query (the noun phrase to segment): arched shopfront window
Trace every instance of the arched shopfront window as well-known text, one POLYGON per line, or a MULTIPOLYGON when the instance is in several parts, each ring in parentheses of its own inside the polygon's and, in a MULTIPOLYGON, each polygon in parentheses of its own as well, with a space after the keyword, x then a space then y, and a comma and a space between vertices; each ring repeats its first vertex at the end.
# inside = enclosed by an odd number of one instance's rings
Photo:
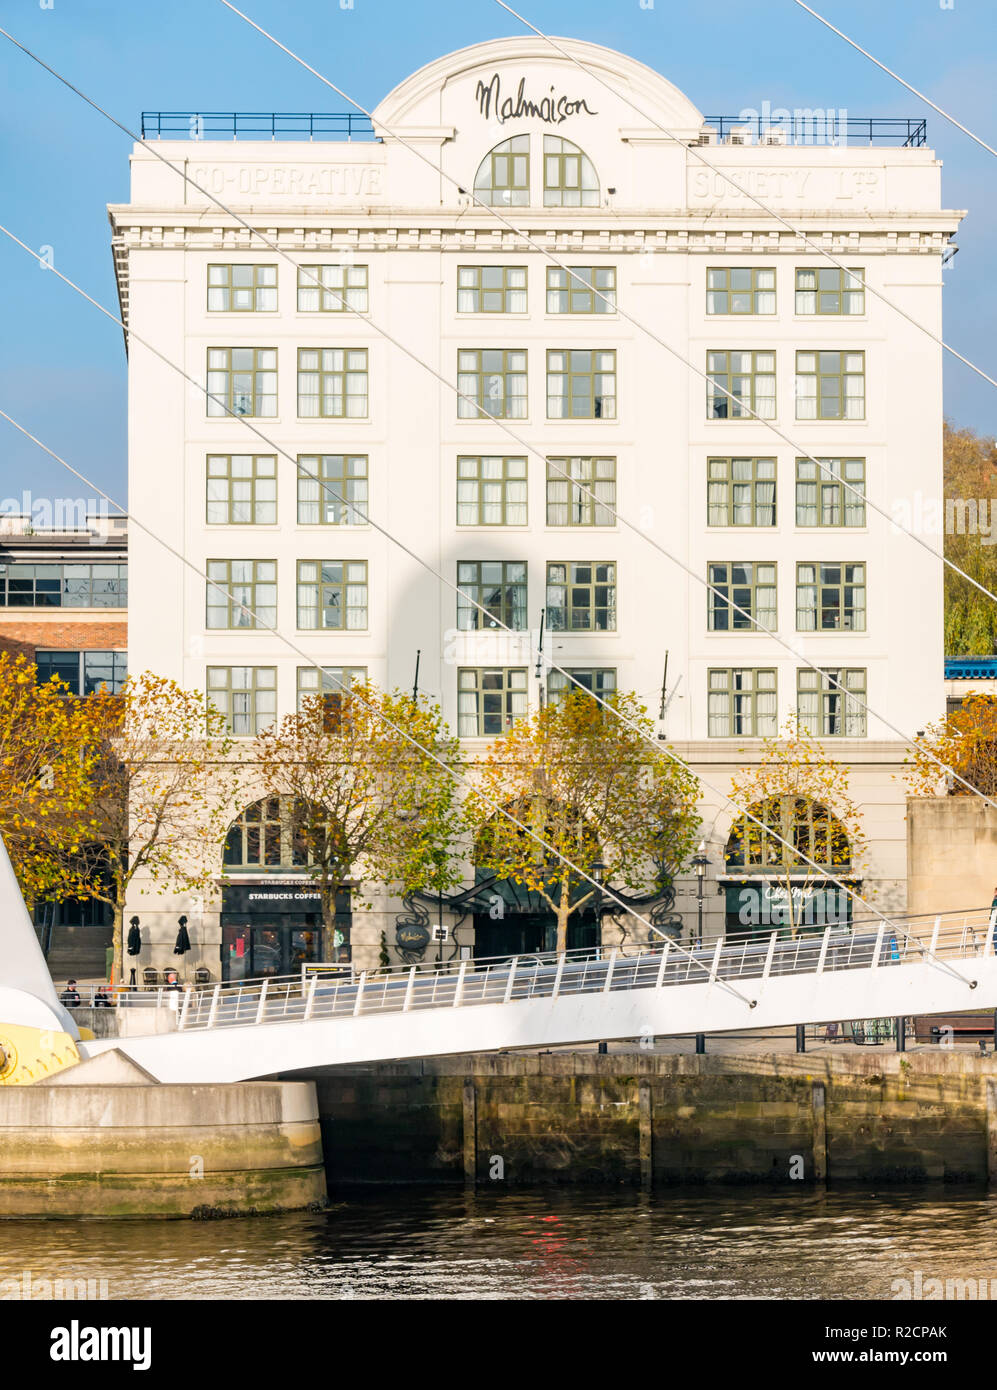
POLYGON ((475 178, 474 193, 479 200, 491 206, 528 206, 530 201, 530 136, 520 135, 506 140, 490 151, 480 165, 475 178))
POLYGON ((308 852, 308 823, 302 804, 288 797, 272 796, 260 800, 247 807, 230 827, 225 839, 223 862, 226 869, 260 870, 275 872, 298 870, 313 862, 308 852))
MULTIPOLYGON (((475 880, 482 887, 475 906, 475 956, 479 958, 553 951, 556 947, 556 915, 539 891, 527 887, 516 875, 496 881, 488 863, 491 858, 489 840, 493 829, 509 825, 498 813, 480 829, 474 846, 475 880)), ((566 808, 553 807, 545 816, 542 804, 524 799, 509 803, 506 810, 518 821, 549 843, 565 845, 565 838, 571 843, 567 858, 586 868, 600 859, 600 846, 596 829, 584 815, 571 816, 566 808)), ((599 944, 600 902, 591 893, 592 884, 580 878, 570 883, 571 897, 589 899, 569 919, 567 943, 569 950, 593 948, 599 944)), ((526 841, 526 857, 532 860, 535 847, 537 861, 549 860, 549 873, 555 874, 562 861, 545 853, 524 831, 513 837, 526 841)), ((551 890, 556 897, 561 889, 553 885, 551 890)))
POLYGON ((332 916, 324 915, 320 886, 307 869, 320 856, 309 854, 330 831, 320 811, 309 816, 307 802, 272 794, 248 806, 231 825, 224 841, 221 916, 222 943, 221 963, 222 979, 235 980, 296 974, 304 964, 322 961, 349 962, 351 949, 351 889, 345 884, 336 890, 332 916))
POLYGON ((730 932, 788 926, 809 929, 850 922, 852 898, 844 889, 822 877, 822 872, 840 880, 853 878, 851 845, 845 829, 828 807, 812 799, 786 794, 755 803, 749 809, 761 824, 745 815, 734 822, 723 854, 728 876, 726 887, 726 930, 730 932))
POLYGON ((544 135, 544 207, 579 207, 598 206, 600 197, 599 180, 593 164, 580 148, 563 138, 544 135))

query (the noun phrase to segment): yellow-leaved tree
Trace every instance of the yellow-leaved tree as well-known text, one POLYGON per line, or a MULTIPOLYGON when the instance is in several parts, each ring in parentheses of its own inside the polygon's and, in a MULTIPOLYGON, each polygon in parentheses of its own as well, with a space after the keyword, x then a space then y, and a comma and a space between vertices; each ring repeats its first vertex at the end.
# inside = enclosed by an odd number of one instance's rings
POLYGON ((911 796, 930 796, 943 789, 954 795, 973 795, 973 788, 991 798, 997 797, 997 697, 985 693, 971 692, 962 701, 960 707, 949 712, 941 719, 927 726, 914 742, 912 756, 906 761, 905 778, 911 796), (969 788, 953 778, 948 779, 940 764, 952 769, 969 783, 969 788))
POLYGON ((95 828, 95 813, 91 803, 89 777, 92 754, 86 721, 68 687, 56 678, 37 685, 36 668, 25 656, 0 653, 0 829, 23 894, 29 906, 42 899, 60 901, 86 893, 85 872, 73 857, 95 828))
POLYGON ((318 887, 326 939, 333 940, 336 894, 350 878, 392 886, 403 893, 419 888, 443 892, 461 881, 451 847, 460 829, 454 775, 461 765, 458 743, 450 734, 437 704, 398 692, 386 693, 370 683, 353 685, 348 692, 311 696, 302 701, 301 709, 260 733, 243 771, 252 784, 286 800, 293 822, 289 829, 302 869, 318 887))
POLYGON ((603 708, 589 693, 573 689, 556 702, 517 721, 508 732, 494 741, 478 768, 468 805, 477 830, 477 866, 539 894, 557 918, 556 950, 566 950, 569 920, 599 891, 571 866, 587 873, 598 862, 598 878, 608 886, 631 892, 645 891, 656 883, 662 862, 677 871, 696 844, 698 781, 648 742, 655 729, 637 696, 618 692, 606 701, 622 718, 603 708), (528 834, 494 808, 503 807, 533 834, 528 834))
POLYGON ((202 693, 184 689, 173 680, 147 672, 128 679, 119 694, 102 689, 76 702, 88 745, 88 790, 92 835, 67 858, 70 864, 83 864, 89 895, 111 906, 113 917, 113 959, 116 971, 123 968, 123 920, 129 889, 135 880, 161 891, 211 893, 219 867, 218 843, 226 807, 225 787, 230 774, 227 760, 233 745, 222 716, 206 703, 202 693))

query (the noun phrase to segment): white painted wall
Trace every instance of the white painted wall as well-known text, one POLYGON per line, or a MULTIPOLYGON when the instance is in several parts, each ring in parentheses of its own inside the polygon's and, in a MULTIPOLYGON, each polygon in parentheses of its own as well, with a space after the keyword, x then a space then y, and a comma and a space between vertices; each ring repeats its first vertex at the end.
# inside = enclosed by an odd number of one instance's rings
MULTIPOLYGON (((543 461, 529 458, 529 526, 505 531, 456 528, 456 455, 525 452, 490 421, 458 421, 455 396, 373 329, 377 323, 452 382, 459 347, 502 346, 529 350, 530 416, 511 425, 541 455, 616 454, 618 509, 657 544, 705 578, 708 560, 778 560, 778 632, 815 663, 865 666, 870 704, 897 728, 911 734, 944 710, 940 565, 870 509, 863 530, 801 530, 795 527, 795 448, 754 421, 707 421, 704 382, 622 316, 547 316, 544 255, 527 249, 395 139, 381 143, 163 142, 157 147, 302 263, 353 261, 370 267, 370 325, 345 315, 297 314, 295 268, 251 238, 139 146, 132 155, 132 203, 110 209, 126 277, 130 325, 202 381, 208 346, 258 346, 278 349, 278 418, 252 421, 288 452, 368 453, 373 517, 452 581, 459 558, 527 560, 531 626, 542 608, 548 560, 616 560, 619 630, 611 635, 557 635, 546 650, 560 665, 615 665, 620 687, 638 690, 655 709, 666 648, 671 682, 683 678, 663 731, 712 775, 724 790, 730 766, 753 756, 740 738, 721 751, 707 738, 706 681, 710 665, 777 666, 781 723, 795 707, 797 657, 764 634, 709 634, 704 588, 626 527, 551 530, 545 524, 543 461), (296 348, 304 346, 367 346, 372 403, 367 421, 297 419, 296 348), (757 454, 778 458, 778 526, 762 530, 720 531, 706 527, 706 456, 757 454), (613 422, 546 420, 545 349, 573 346, 617 349, 619 418, 613 422), (814 559, 865 561, 869 591, 866 633, 795 634, 795 563, 814 559), (205 280, 209 262, 278 263, 279 309, 271 314, 207 313, 205 280), (465 263, 529 266, 529 312, 522 316, 456 314, 456 269, 465 263)), ((794 313, 794 267, 822 261, 653 126, 651 117, 691 140, 703 118, 677 89, 633 59, 587 44, 570 47, 642 108, 640 115, 538 40, 508 38, 449 55, 416 74, 383 100, 376 117, 470 188, 480 159, 501 139, 528 132, 537 146, 546 128, 579 144, 595 163, 604 196, 600 208, 511 210, 511 220, 569 264, 616 265, 620 305, 702 370, 709 348, 776 350, 778 427, 816 456, 865 456, 869 497, 889 510, 904 499, 921 506, 941 495, 941 349, 870 293, 862 317, 798 318, 794 313), (794 351, 806 347, 865 351, 867 419, 850 423, 794 420, 794 351), (705 271, 715 265, 776 267, 776 317, 706 317, 705 271), (506 95, 525 77, 528 96, 564 95, 589 107, 558 125, 483 117, 475 87, 498 71, 506 95)), ((456 622, 456 596, 371 528, 303 528, 296 525, 295 466, 282 459, 276 527, 215 528, 205 525, 205 454, 272 451, 232 419, 207 419, 203 397, 132 340, 130 362, 130 490, 132 511, 199 567, 212 557, 277 559, 280 629, 322 665, 367 665, 374 680, 408 687, 421 648, 421 682, 456 723, 456 670, 448 637, 456 622), (365 558, 370 565, 370 626, 364 634, 295 633, 295 563, 298 558, 365 558)), ((891 146, 750 148, 707 147, 705 155, 805 229, 935 333, 941 326, 941 253, 961 214, 941 208, 939 164, 931 150, 891 146)), ((202 689, 207 665, 276 665, 280 713, 294 709, 296 656, 269 634, 206 632, 203 584, 136 528, 131 537, 130 669, 151 668, 202 689)), ((856 764, 855 787, 875 826, 868 878, 903 905, 903 796, 893 781, 905 749, 885 723, 874 717, 862 744, 837 743, 838 755, 856 764)), ((505 634, 484 633, 470 639, 459 664, 527 665, 534 661, 510 658, 505 634)), ((703 805, 718 860, 730 818, 709 792, 703 805)))

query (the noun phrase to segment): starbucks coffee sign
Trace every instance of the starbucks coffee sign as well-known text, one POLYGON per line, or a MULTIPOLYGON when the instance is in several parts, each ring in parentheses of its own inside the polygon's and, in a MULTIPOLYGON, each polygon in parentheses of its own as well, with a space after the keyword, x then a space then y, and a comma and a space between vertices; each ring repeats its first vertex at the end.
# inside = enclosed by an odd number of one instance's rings
POLYGON ((585 100, 558 94, 554 86, 550 87, 549 94, 542 97, 535 93, 526 94, 526 77, 520 78, 513 95, 509 95, 497 71, 488 83, 478 80, 475 96, 480 114, 487 119, 496 119, 500 125, 507 121, 528 118, 538 119, 550 125, 559 125, 570 117, 580 115, 594 116, 599 113, 590 109, 585 100))

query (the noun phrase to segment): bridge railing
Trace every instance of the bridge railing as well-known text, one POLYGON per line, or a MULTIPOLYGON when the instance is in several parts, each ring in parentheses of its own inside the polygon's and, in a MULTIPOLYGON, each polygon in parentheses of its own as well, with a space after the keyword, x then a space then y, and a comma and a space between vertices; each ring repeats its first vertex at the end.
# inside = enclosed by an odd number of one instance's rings
POLYGON ((851 931, 836 927, 788 938, 782 933, 736 935, 690 949, 667 943, 625 951, 605 948, 448 962, 428 971, 415 966, 356 972, 348 967, 332 966, 292 975, 187 989, 177 1023, 182 1030, 323 1019, 447 1007, 451 1008, 623 990, 658 989, 680 985, 850 970, 887 968, 905 963, 973 957, 994 952, 994 920, 985 911, 951 920, 933 919, 923 935, 905 934, 882 922, 873 930, 851 931))

